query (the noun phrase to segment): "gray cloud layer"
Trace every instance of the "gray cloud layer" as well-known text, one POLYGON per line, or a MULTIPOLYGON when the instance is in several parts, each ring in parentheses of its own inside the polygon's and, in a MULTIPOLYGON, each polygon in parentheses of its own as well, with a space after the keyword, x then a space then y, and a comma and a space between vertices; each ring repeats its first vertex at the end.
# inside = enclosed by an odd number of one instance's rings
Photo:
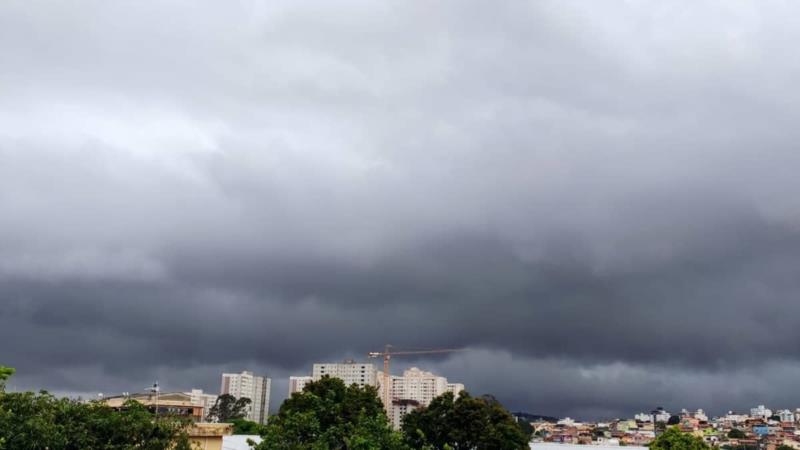
POLYGON ((800 406, 800 394, 785 397, 800 368, 794 343, 800 338, 800 219, 798 129, 797 7, 784 2, 632 2, 600 5, 583 2, 403 2, 135 3, 83 2, 60 4, 13 1, 0 4, 0 361, 19 368, 19 388, 46 388, 61 392, 131 391, 158 377, 171 388, 216 387, 220 370, 263 369, 278 379, 307 371, 313 361, 359 356, 388 342, 409 348, 464 346, 472 350, 447 359, 410 361, 462 380, 479 393, 492 392, 514 409, 592 417, 629 413, 658 405, 704 407, 714 412, 770 400, 800 406))

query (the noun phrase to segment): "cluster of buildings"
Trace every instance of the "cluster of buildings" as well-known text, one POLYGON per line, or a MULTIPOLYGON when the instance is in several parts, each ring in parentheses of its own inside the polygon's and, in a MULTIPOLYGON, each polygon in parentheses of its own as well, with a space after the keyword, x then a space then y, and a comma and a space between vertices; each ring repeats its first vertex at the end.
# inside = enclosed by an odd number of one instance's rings
MULTIPOLYGON (((447 378, 414 367, 404 371, 402 376, 392 375, 387 377, 371 363, 363 363, 347 360, 340 363, 314 363, 310 376, 291 376, 289 382, 289 395, 302 391, 307 383, 329 377, 341 379, 346 385, 371 386, 376 388, 393 426, 399 428, 405 415, 420 407, 427 406, 436 397, 448 392, 458 395, 464 388, 463 384, 448 382, 447 378)), ((268 421, 271 386, 271 378, 247 371, 239 373, 222 373, 219 394, 204 393, 200 388, 182 392, 161 393, 157 385, 142 394, 127 394, 103 399, 111 407, 121 407, 129 399, 136 400, 158 413, 185 416, 197 423, 214 422, 215 418, 209 414, 220 395, 228 394, 237 399, 246 398, 250 400, 245 412, 245 419, 265 425, 268 421)))
POLYGON ((444 377, 413 367, 404 371, 402 375, 391 375, 384 377, 383 371, 378 371, 372 363, 361 363, 350 360, 339 363, 327 363, 313 364, 311 376, 291 376, 289 384, 289 395, 302 391, 306 384, 312 381, 317 381, 326 376, 342 379, 346 385, 371 386, 376 388, 386 410, 391 423, 394 428, 399 428, 405 415, 420 407, 428 406, 433 399, 447 392, 457 395, 464 390, 464 385, 460 383, 451 383, 444 377))
MULTIPOLYGON (((741 450, 752 449, 773 450, 783 445, 800 450, 800 410, 771 410, 762 404, 743 414, 729 412, 722 416, 711 418, 701 409, 672 414, 662 408, 646 413, 635 414, 632 419, 618 419, 601 422, 581 422, 568 418, 530 421, 533 432, 532 445, 569 444, 606 446, 628 446, 645 447, 669 426, 677 426, 681 431, 698 436, 712 446, 741 450)), ((217 401, 219 395, 228 394, 237 399, 244 398, 250 399, 245 418, 266 425, 269 415, 271 379, 248 371, 238 373, 222 373, 219 394, 208 394, 199 389, 182 392, 161 393, 156 385, 143 394, 127 394, 103 399, 110 407, 123 408, 126 400, 135 399, 159 414, 177 415, 191 418, 194 425, 190 433, 194 441, 206 448, 220 448, 208 443, 231 434, 231 424, 216 423, 209 413, 217 401)), ((413 367, 404 371, 402 375, 385 375, 372 364, 348 360, 338 363, 314 363, 310 375, 289 377, 289 395, 301 392, 308 383, 329 377, 341 379, 346 385, 373 386, 383 402, 392 425, 396 429, 400 427, 404 416, 418 408, 428 406, 434 398, 448 392, 458 395, 465 389, 463 384, 449 382, 445 377, 413 367)), ((527 420, 520 416, 517 420, 527 420)))
POLYGON ((692 412, 684 409, 679 414, 672 414, 660 408, 649 413, 639 413, 631 419, 620 419, 604 422, 579 422, 569 418, 560 419, 556 422, 542 421, 530 422, 534 432, 534 442, 545 443, 580 444, 606 446, 645 446, 669 426, 676 426, 682 431, 699 437, 712 446, 736 449, 757 449, 774 450, 783 445, 800 450, 800 409, 773 411, 763 405, 750 409, 749 414, 729 412, 723 416, 711 418, 701 409, 692 412))
POLYGON ((245 371, 240 373, 223 373, 221 379, 220 394, 205 393, 202 389, 191 389, 191 391, 162 393, 156 384, 145 393, 135 394, 125 394, 118 396, 105 398, 104 402, 113 407, 120 406, 130 399, 138 401, 158 413, 185 416, 190 417, 196 421, 215 421, 209 415, 219 396, 227 393, 237 399, 246 398, 250 400, 245 411, 245 419, 262 424, 266 424, 269 414, 271 379, 267 377, 255 375, 251 372, 245 371))

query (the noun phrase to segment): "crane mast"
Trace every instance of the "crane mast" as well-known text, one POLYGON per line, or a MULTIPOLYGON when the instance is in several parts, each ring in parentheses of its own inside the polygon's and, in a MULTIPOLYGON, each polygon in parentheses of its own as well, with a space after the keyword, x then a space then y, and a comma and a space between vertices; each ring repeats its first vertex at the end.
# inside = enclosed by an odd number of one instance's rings
POLYGON ((390 412, 391 402, 391 393, 389 383, 391 378, 390 371, 390 363, 392 356, 401 355, 412 355, 433 354, 455 352, 463 350, 461 349, 435 349, 427 350, 405 351, 392 351, 392 345, 387 344, 382 352, 368 352, 368 358, 383 358, 382 395, 382 399, 386 410, 390 412))

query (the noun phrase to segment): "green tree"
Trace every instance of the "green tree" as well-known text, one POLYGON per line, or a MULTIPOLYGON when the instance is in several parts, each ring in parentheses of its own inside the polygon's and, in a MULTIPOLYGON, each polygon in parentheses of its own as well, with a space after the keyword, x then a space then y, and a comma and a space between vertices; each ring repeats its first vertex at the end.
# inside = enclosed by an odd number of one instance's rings
POLYGON ((264 433, 266 429, 265 425, 260 424, 256 422, 240 418, 238 419, 234 419, 230 421, 234 426, 233 430, 233 434, 248 435, 259 435, 264 433))
POLYGON ((5 386, 5 382, 15 373, 15 369, 9 367, 1 366, 0 367, 0 392, 4 390, 5 386))
POLYGON ((709 445, 704 442, 702 438, 686 433, 681 432, 677 427, 669 427, 666 431, 658 436, 649 446, 649 450, 710 450, 709 445))
POLYGON ((7 393, 0 395, 0 434, 4 439, 0 444, 0 450, 24 449, 29 450, 80 450, 84 449, 103 450, 190 450, 189 442, 185 432, 185 423, 175 418, 167 417, 155 421, 151 413, 142 405, 136 402, 129 402, 121 412, 98 403, 85 403, 69 399, 59 399, 45 392, 37 393, 23 392, 19 393, 7 393))
POLYGON ((534 430, 530 422, 529 422, 524 418, 517 418, 517 423, 523 433, 527 437, 528 441, 533 435, 534 430))
POLYGON ((728 432, 727 437, 733 439, 742 439, 746 438, 746 433, 742 430, 737 428, 733 428, 728 432))
POLYGON ((406 449, 400 434, 392 431, 380 400, 374 387, 345 386, 341 379, 324 377, 321 380, 307 384, 302 392, 294 394, 282 404, 277 415, 271 418, 262 435, 262 442, 255 448, 259 450, 369 450, 373 449, 394 450, 406 449))
MULTIPOLYGON (((0 366, 0 396, 2 396, 4 392, 5 388, 5 382, 16 372, 13 368, 2 366, 0 366)), ((3 433, 0 431, 0 449, 5 448, 5 444, 6 440, 3 433)), ((2 406, 0 406, 0 417, 3 417, 3 413, 2 406)))
POLYGON ((528 448, 528 437, 519 426, 509 412, 492 397, 475 398, 465 392, 461 392, 457 400, 452 393, 447 393, 434 399, 428 407, 416 410, 405 416, 403 426, 406 442, 413 448, 495 450, 515 450, 528 448))
POLYGON ((246 415, 247 407, 252 401, 248 398, 243 397, 238 399, 229 394, 223 394, 218 397, 208 414, 208 417, 215 419, 220 422, 230 422, 237 419, 243 419, 246 415))

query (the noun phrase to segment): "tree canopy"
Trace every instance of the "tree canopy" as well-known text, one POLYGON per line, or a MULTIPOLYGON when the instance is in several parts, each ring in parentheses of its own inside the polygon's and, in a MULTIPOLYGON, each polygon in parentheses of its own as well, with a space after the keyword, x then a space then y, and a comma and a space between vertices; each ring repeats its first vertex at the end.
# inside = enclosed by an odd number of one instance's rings
POLYGON ((140 403, 133 401, 127 403, 121 412, 95 402, 87 403, 65 398, 58 399, 47 392, 0 393, 0 450, 24 449, 29 450, 78 450, 82 449, 105 450, 190 450, 189 442, 184 430, 184 422, 168 417, 155 421, 151 413, 140 403))
POLYGON ((737 428, 733 428, 728 432, 727 436, 728 438, 737 439, 742 439, 746 437, 746 433, 742 430, 737 428))
POLYGON ((0 391, 4 390, 6 380, 12 376, 15 372, 15 369, 9 367, 1 366, 0 364, 0 391))
POLYGON ((266 426, 256 422, 244 419, 238 418, 240 419, 234 419, 230 421, 233 425, 233 434, 250 435, 258 435, 263 434, 266 430, 266 426))
POLYGON ((271 418, 262 436, 263 440, 255 449, 260 450, 336 450, 340 449, 355 450, 381 449, 386 450, 401 450, 406 448, 399 433, 394 432, 390 427, 381 402, 374 387, 345 386, 341 379, 324 377, 320 381, 308 383, 302 392, 294 394, 282 404, 277 415, 271 418))
POLYGON ((406 415, 402 427, 406 441, 412 448, 495 450, 515 450, 528 448, 528 437, 509 412, 492 397, 473 397, 462 391, 456 399, 452 393, 447 393, 433 400, 428 407, 418 409, 406 415))
POLYGON ((669 427, 666 431, 658 436, 649 446, 649 450, 710 450, 710 446, 704 442, 702 438, 686 433, 681 432, 677 427, 669 427))
POLYGON ((214 419, 220 422, 231 422, 238 419, 243 419, 247 413, 247 408, 251 401, 250 399, 244 397, 237 399, 233 396, 229 394, 223 394, 219 396, 207 415, 209 419, 214 419))

